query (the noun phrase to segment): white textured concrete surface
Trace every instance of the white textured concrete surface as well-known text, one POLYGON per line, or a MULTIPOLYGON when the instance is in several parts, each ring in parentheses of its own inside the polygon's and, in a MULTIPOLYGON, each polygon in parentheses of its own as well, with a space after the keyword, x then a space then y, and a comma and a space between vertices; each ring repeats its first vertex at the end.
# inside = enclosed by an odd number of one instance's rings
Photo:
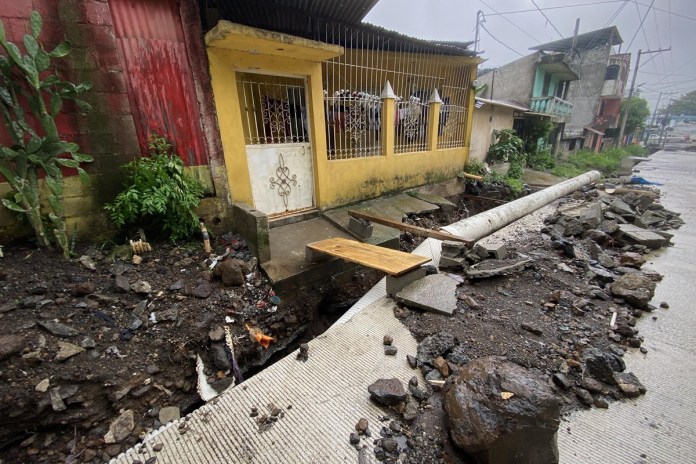
POLYGON ((659 309, 642 317, 637 326, 644 337, 648 353, 644 355, 637 350, 631 350, 625 357, 628 371, 633 371, 647 388, 646 395, 634 400, 611 404, 608 410, 595 409, 579 411, 562 423, 558 441, 562 463, 605 463, 610 464, 665 463, 675 464, 696 463, 696 312, 693 305, 696 300, 696 165, 696 153, 662 151, 652 155, 651 161, 639 164, 640 175, 649 180, 663 183, 661 201, 669 209, 681 213, 686 224, 674 232, 673 245, 650 258, 645 267, 656 270, 666 276, 658 285, 652 303, 657 306, 664 301, 670 305, 669 309, 659 309))
POLYGON ((138 460, 144 462, 151 456, 157 456, 156 464, 296 463, 301 464, 356 463, 359 454, 347 441, 358 420, 363 416, 369 420, 373 438, 364 440, 368 457, 373 455, 372 439, 379 437, 380 418, 385 412, 370 400, 366 387, 378 379, 397 377, 407 386, 409 379, 416 374, 424 382, 419 372, 411 369, 406 362, 406 354, 415 354, 417 343, 408 330, 393 314, 394 302, 384 297, 365 308, 349 322, 333 328, 311 342, 308 362, 297 361, 293 353, 184 418, 187 422, 188 432, 181 434, 178 427, 181 421, 172 423, 148 436, 142 445, 138 445, 112 461, 125 464, 138 460), (258 407, 260 415, 267 413, 269 402, 285 410, 285 415, 266 431, 260 432, 254 418, 249 417, 251 407, 258 407), (390 333, 399 351, 396 357, 384 355, 383 337, 390 333), (152 448, 160 442, 164 446, 158 453, 152 448))

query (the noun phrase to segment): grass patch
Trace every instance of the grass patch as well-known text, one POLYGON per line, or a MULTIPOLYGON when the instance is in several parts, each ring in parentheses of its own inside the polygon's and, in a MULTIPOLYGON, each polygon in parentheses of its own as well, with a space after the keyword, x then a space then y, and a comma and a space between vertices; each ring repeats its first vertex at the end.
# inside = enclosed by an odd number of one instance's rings
POLYGON ((590 150, 581 150, 567 159, 558 163, 556 167, 550 171, 552 174, 562 177, 573 177, 591 170, 598 170, 605 176, 611 176, 616 175, 620 167, 621 161, 624 157, 645 155, 646 152, 644 148, 636 145, 618 148, 614 147, 606 149, 602 152, 596 153, 590 150))

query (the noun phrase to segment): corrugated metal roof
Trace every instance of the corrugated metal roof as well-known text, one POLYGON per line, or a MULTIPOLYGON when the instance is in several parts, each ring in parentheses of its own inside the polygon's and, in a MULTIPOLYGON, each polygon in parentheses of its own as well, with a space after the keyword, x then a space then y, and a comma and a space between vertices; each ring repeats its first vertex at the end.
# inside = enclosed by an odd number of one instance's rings
POLYGON ((372 24, 360 22, 378 0, 219 0, 219 12, 222 19, 252 27, 287 34, 351 48, 363 48, 380 49, 390 51, 407 49, 411 52, 419 53, 440 53, 448 55, 475 56, 476 53, 468 48, 473 42, 463 42, 428 40, 411 37, 372 24))
MULTIPOLYGON (((586 50, 606 45, 616 45, 624 43, 616 26, 610 27, 577 35, 576 49, 582 49, 586 50)), ((530 50, 566 52, 572 48, 574 38, 570 37, 556 41, 550 42, 532 47, 530 47, 530 50)))
POLYGON ((223 18, 229 20, 251 26, 273 30, 298 29, 303 29, 313 20, 336 21, 348 24, 359 24, 379 0, 218 0, 218 5, 223 18))
POLYGON ((531 110, 521 103, 515 100, 509 99, 488 99, 477 97, 476 96, 475 100, 484 104, 488 104, 492 105, 505 107, 517 110, 527 112, 531 110))

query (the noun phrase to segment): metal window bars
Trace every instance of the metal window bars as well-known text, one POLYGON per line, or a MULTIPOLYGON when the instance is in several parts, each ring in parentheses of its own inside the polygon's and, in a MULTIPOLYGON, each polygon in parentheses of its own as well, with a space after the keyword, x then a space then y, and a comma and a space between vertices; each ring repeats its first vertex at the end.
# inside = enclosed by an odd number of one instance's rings
POLYGON ((326 90, 324 99, 327 134, 327 151, 329 160, 357 158, 380 156, 382 152, 381 139, 381 123, 382 103, 378 96, 365 92, 352 92, 348 90, 342 89, 329 96, 326 90))
POLYGON ((447 55, 441 51, 418 49, 413 43, 406 40, 394 40, 394 36, 327 22, 323 28, 317 31, 316 39, 324 42, 343 45, 345 53, 323 63, 324 97, 328 154, 328 160, 350 159, 385 155, 382 151, 381 134, 384 124, 395 124, 395 153, 428 151, 427 134, 428 100, 434 88, 447 99, 453 114, 460 116, 461 123, 451 123, 452 131, 458 135, 443 140, 448 147, 463 146, 465 141, 464 130, 467 92, 469 88, 471 64, 459 56, 447 55), (403 96, 396 104, 396 116, 393 122, 382 120, 382 103, 378 96, 388 80, 395 94, 403 96), (460 108, 465 112, 461 115, 457 115, 460 108))
POLYGON ((236 79, 241 102, 244 138, 247 145, 254 145, 309 142, 305 96, 305 87, 303 79, 247 73, 237 73, 236 79))

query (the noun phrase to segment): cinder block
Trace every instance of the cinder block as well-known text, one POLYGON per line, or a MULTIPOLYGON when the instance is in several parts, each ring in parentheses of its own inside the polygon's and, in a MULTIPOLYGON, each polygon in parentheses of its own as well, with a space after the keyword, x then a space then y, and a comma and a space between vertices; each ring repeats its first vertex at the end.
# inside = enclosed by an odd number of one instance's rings
POLYGON ((248 205, 240 203, 234 203, 233 208, 233 213, 235 229, 247 242, 251 250, 257 257, 261 263, 270 261, 271 257, 269 239, 269 233, 268 216, 264 213, 255 209, 248 205))
POLYGON ((322 261, 328 259, 329 255, 325 253, 317 251, 308 247, 305 247, 305 257, 308 262, 314 263, 322 261))
POLYGON ((372 236, 373 230, 373 225, 371 222, 352 217, 349 218, 348 229, 357 235, 362 238, 368 238, 372 236))
POLYGON ((411 283, 426 276, 426 270, 423 266, 413 270, 399 276, 394 276, 388 275, 386 278, 386 289, 388 295, 393 296, 411 283))
POLYGON ((507 249, 505 244, 501 242, 496 242, 492 243, 488 243, 484 244, 477 243, 475 248, 478 254, 483 257, 493 257, 497 259, 504 259, 507 253, 507 249))
POLYGON ((464 252, 466 248, 466 244, 460 242, 447 240, 442 242, 441 249, 441 256, 445 256, 453 258, 460 256, 464 252))

